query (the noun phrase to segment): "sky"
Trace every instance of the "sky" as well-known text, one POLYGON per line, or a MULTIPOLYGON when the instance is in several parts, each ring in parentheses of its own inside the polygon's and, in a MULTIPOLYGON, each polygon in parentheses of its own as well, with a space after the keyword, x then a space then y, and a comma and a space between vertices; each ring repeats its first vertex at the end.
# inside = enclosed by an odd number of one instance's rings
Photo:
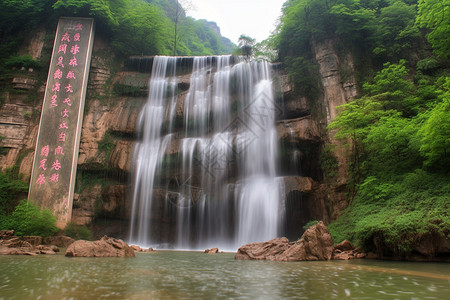
POLYGON ((215 21, 220 28, 222 36, 226 37, 236 44, 238 44, 238 37, 242 34, 255 38, 257 42, 260 42, 268 37, 275 28, 277 20, 281 14, 281 7, 286 0, 188 0, 187 2, 193 3, 194 8, 186 10, 188 15, 197 19, 205 19, 209 21, 215 21))

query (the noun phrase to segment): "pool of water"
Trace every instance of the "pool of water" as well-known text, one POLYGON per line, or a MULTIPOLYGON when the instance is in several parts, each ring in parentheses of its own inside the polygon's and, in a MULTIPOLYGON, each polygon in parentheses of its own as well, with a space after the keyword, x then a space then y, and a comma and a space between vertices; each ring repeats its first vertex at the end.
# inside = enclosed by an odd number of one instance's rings
POLYGON ((158 252, 137 254, 136 258, 69 258, 62 255, 30 257, 26 256, 0 256, 0 299, 192 299, 450 299, 450 263, 415 263, 368 260, 316 262, 279 262, 257 261, 236 261, 233 253, 215 254, 207 254, 196 252, 157 251, 158 252))

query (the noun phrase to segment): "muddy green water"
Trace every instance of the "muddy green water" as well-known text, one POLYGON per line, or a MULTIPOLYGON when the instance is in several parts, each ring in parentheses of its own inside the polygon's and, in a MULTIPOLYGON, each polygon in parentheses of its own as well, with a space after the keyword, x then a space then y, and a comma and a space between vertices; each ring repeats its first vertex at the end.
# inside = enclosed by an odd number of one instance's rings
POLYGON ((67 258, 62 255, 30 257, 24 256, 0 256, 0 299, 193 299, 450 299, 450 263, 420 263, 390 262, 369 260, 318 262, 296 262, 236 261, 231 253, 210 255, 197 252, 184 252, 162 251, 149 254, 138 254, 136 258, 67 258))

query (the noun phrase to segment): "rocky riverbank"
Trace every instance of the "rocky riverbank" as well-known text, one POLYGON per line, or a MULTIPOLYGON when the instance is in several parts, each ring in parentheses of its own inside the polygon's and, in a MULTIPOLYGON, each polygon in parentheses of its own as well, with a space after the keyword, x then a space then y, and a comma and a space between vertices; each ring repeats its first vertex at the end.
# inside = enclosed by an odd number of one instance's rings
POLYGON ((135 249, 121 240, 105 236, 99 240, 95 241, 75 240, 66 236, 56 236, 43 238, 39 236, 28 236, 20 237, 14 236, 14 230, 2 230, 0 233, 0 255, 29 255, 34 256, 42 254, 53 255, 62 250, 59 248, 67 248, 65 252, 65 256, 72 257, 135 257, 135 252, 142 252, 138 249, 135 249))
POLYGON ((333 247, 333 240, 325 224, 321 221, 307 229, 300 239, 295 242, 291 242, 285 237, 272 239, 266 242, 262 242, 247 244, 239 248, 235 258, 239 260, 260 260, 283 261, 311 261, 336 259, 343 260, 366 257, 366 254, 362 252, 360 248, 355 249, 349 241, 345 241, 333 247))

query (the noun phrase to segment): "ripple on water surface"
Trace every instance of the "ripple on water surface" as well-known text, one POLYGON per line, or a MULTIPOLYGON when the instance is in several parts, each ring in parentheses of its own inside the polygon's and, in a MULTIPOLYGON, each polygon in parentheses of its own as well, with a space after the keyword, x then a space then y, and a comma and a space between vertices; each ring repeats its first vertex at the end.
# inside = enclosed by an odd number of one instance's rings
POLYGON ((17 256, 0 256, 0 299, 246 299, 437 299, 446 299, 450 293, 450 264, 441 263, 409 263, 373 261, 369 260, 321 262, 298 262, 236 261, 231 253, 212 255, 196 252, 181 252, 162 251, 149 254, 138 254, 136 258, 67 258, 62 255, 33 257, 17 256))

